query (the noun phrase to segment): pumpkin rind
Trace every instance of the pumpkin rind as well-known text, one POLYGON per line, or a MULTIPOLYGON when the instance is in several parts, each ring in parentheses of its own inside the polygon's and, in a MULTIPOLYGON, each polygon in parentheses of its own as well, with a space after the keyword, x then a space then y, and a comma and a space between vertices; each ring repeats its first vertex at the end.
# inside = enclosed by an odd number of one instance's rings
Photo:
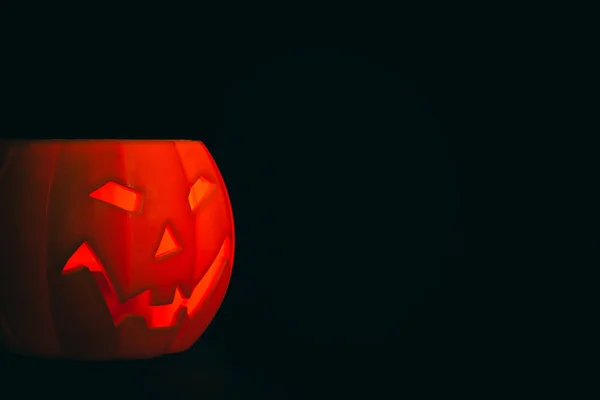
POLYGON ((5 257, 0 271, 1 315, 4 328, 3 342, 14 351, 30 354, 88 359, 138 358, 185 350, 193 344, 208 326, 224 297, 231 274, 234 248, 233 218, 226 188, 216 164, 202 143, 187 141, 107 141, 68 141, 22 142, 11 145, 0 176, 0 189, 3 196, 0 231, 5 257), (79 257, 82 248, 95 263, 79 257))

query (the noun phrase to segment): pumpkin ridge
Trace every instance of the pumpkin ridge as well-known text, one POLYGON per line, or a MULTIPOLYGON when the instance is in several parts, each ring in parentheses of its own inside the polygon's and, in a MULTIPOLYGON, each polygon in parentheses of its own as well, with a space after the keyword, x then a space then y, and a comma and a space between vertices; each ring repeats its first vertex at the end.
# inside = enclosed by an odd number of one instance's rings
MULTIPOLYGON (((47 252, 48 246, 48 237, 49 225, 48 220, 50 199, 54 182, 56 166, 60 155, 63 148, 61 144, 56 144, 57 148, 54 156, 50 161, 48 186, 45 199, 43 226, 43 238, 42 243, 43 249, 40 253, 40 259, 41 273, 45 282, 48 282, 47 275, 47 266, 45 260, 49 259, 47 252)), ((57 347, 59 352, 63 351, 61 343, 58 336, 59 334, 55 323, 54 318, 50 318, 49 321, 51 326, 54 346, 57 347)), ((51 305, 50 293, 51 293, 49 289, 47 293, 48 296, 47 303, 51 305)))

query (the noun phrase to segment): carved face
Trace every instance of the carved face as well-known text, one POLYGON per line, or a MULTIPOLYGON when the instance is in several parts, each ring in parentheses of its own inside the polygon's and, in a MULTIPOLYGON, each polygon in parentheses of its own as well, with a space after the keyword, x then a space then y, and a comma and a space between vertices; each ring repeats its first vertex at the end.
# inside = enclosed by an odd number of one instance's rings
POLYGON ((214 315, 224 296, 229 280, 233 258, 233 222, 230 204, 222 178, 211 156, 201 143, 182 141, 83 141, 40 144, 48 153, 56 152, 47 188, 45 223, 49 308, 62 354, 80 358, 144 357, 185 350, 201 335, 214 315))

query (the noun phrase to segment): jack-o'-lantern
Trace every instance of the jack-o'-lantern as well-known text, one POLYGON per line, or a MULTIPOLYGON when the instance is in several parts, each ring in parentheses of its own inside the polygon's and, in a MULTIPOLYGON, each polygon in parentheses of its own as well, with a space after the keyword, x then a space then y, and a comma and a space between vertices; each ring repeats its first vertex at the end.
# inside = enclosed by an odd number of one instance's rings
POLYGON ((190 347, 206 329, 224 298, 231 275, 234 249, 234 233, 232 211, 224 182, 212 157, 202 143, 189 141, 137 141, 97 140, 93 141, 39 141, 13 142, 5 145, 5 159, 0 171, 0 318, 2 342, 14 351, 27 354, 85 359, 141 358, 182 351, 190 347))

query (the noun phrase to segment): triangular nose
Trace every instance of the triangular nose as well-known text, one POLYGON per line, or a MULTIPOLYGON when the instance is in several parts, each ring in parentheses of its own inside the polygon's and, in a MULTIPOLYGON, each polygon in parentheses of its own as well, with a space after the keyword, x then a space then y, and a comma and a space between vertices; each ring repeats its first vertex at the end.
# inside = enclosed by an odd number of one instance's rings
POLYGON ((155 258, 160 258, 178 251, 182 248, 181 247, 176 240, 171 227, 167 225, 164 232, 161 240, 155 255, 155 258))

